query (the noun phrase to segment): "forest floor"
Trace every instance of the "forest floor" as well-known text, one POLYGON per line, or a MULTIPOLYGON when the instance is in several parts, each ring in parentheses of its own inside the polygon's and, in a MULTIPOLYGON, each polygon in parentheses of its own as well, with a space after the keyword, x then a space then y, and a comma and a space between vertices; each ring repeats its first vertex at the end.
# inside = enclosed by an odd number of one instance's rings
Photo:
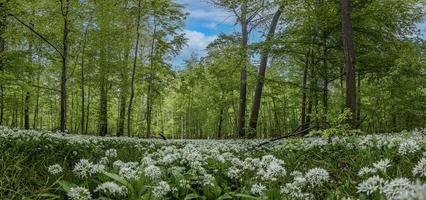
POLYGON ((170 140, 105 137, 74 135, 27 130, 16 130, 0 126, 0 199, 156 199, 425 199, 426 195, 426 129, 399 133, 355 136, 349 137, 313 137, 289 139, 255 148, 263 140, 170 140))

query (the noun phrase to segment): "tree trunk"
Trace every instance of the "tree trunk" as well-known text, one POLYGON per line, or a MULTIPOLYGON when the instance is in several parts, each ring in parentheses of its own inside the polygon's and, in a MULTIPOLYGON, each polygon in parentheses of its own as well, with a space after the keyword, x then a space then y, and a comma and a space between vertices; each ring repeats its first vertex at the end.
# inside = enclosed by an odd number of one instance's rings
MULTIPOLYGON (((87 102, 86 117, 85 124, 85 134, 88 134, 89 123, 90 109, 91 88, 91 68, 89 64, 88 69, 88 79, 87 84, 88 86, 87 91, 87 102)), ((92 61, 91 63, 93 63, 92 61)))
POLYGON ((342 28, 342 32, 343 46, 345 58, 346 87, 346 107, 350 109, 352 115, 349 121, 350 125, 355 128, 357 124, 356 118, 357 114, 356 90, 355 63, 355 54, 352 35, 351 7, 351 0, 341 0, 341 6, 342 28))
POLYGON ((141 15, 141 0, 139 0, 138 5, 138 12, 136 28, 136 44, 134 54, 134 60, 132 70, 131 80, 130 93, 130 97, 128 107, 127 119, 128 121, 127 127, 128 131, 128 136, 131 136, 132 134, 132 127, 131 114, 132 106, 134 95, 134 84, 136 68, 138 51, 139 45, 139 41, 140 35, 139 31, 141 15))
MULTIPOLYGON (((3 35, 6 29, 6 15, 2 16, 0 16, 1 17, 0 26, 0 54, 2 54, 5 50, 5 40, 3 37, 3 35)), ((0 82, 0 125, 3 125, 4 113, 4 86, 2 82, 0 82)), ((3 71, 3 67, 5 63, 2 63, 5 61, 1 60, 0 63, 0 73, 3 71)), ((0 9, 3 10, 4 4, 5 3, 0 3, 0 9)))
POLYGON ((301 125, 303 126, 302 129, 306 129, 307 128, 305 125, 307 122, 306 110, 307 98, 307 93, 308 87, 307 89, 308 73, 308 69, 310 65, 310 55, 311 51, 310 48, 305 56, 305 60, 303 72, 302 98, 301 115, 301 125))
POLYGON ((62 64, 61 85, 61 102, 60 106, 61 110, 60 111, 60 131, 64 132, 66 131, 66 127, 67 105, 67 95, 66 91, 67 73, 67 67, 68 45, 68 21, 69 7, 70 3, 69 0, 65 0, 61 0, 61 7, 62 15, 64 20, 63 29, 63 45, 62 64), (64 4, 63 6, 64 2, 65 1, 65 6, 64 4))
MULTIPOLYGON (((40 88, 38 87, 37 86, 36 99, 36 103, 34 111, 33 120, 33 129, 37 129, 38 123, 37 124, 38 120, 39 110, 40 92, 40 88)), ((40 79, 41 77, 39 72, 37 79, 37 85, 40 85, 40 79)))
POLYGON ((89 25, 87 25, 84 31, 83 36, 82 54, 81 59, 81 107, 80 132, 82 134, 84 134, 85 115, 85 92, 84 88, 85 84, 85 80, 84 76, 85 76, 84 70, 85 60, 85 50, 87 42, 88 26, 89 25))
POLYGON ((25 106, 24 111, 24 129, 28 129, 27 130, 30 128, 29 117, 29 112, 30 96, 30 92, 27 91, 25 97, 24 108, 25 106))
POLYGON ((101 77, 100 90, 100 94, 99 121, 99 132, 100 136, 104 136, 107 135, 108 131, 108 106, 107 91, 108 89, 107 72, 104 71, 106 70, 101 70, 101 77))
POLYGON ((328 105, 328 87, 329 83, 328 76, 328 66, 327 61, 328 57, 327 40, 328 35, 325 33, 323 35, 322 59, 323 69, 323 93, 322 97, 323 113, 323 117, 322 122, 323 120, 323 125, 325 128, 327 123, 328 105))
POLYGON ((154 60, 153 55, 154 57, 156 45, 155 40, 157 29, 156 19, 154 16, 154 26, 152 38, 151 42, 150 59, 150 65, 148 81, 147 101, 146 121, 147 135, 148 139, 151 135, 151 121, 152 103, 152 90, 153 78, 154 60))
MULTIPOLYGON (((124 128, 125 122, 127 94, 128 84, 127 85, 128 78, 126 70, 127 70, 127 67, 123 67, 120 74, 121 78, 121 85, 119 105, 118 118, 117 132, 117 136, 122 136, 124 133, 124 128)), ((129 51, 125 51, 125 65, 128 66, 129 51)))
POLYGON ((246 1, 244 1, 241 6, 241 14, 240 19, 242 34, 241 49, 240 84, 239 106, 238 123, 238 133, 239 137, 245 137, 245 115, 246 111, 247 83, 247 75, 248 53, 248 35, 249 35, 247 15, 248 10, 248 6, 246 1))
POLYGON ((259 111, 261 104, 261 100, 264 83, 264 82, 268 60, 269 55, 272 44, 271 43, 274 36, 277 25, 282 11, 281 10, 281 6, 276 13, 275 13, 271 22, 265 43, 262 52, 257 81, 255 92, 255 96, 254 96, 252 108, 250 120, 249 124, 250 128, 250 133, 249 137, 253 139, 256 135, 256 131, 259 112, 259 111))

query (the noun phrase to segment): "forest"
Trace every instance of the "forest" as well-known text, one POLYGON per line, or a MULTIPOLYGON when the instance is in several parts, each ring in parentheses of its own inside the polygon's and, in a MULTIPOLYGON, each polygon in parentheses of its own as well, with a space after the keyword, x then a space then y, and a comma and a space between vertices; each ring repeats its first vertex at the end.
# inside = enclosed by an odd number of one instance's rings
POLYGON ((235 32, 227 34, 221 33, 208 45, 204 56, 197 56, 196 52, 184 60, 181 67, 174 66, 173 59, 182 49, 188 39, 182 31, 188 15, 179 1, 106 0, 101 2, 88 0, 72 1, 10 1, 2 0, 0 6, 3 19, 1 25, 0 124, 9 127, 42 130, 57 130, 81 134, 151 137, 161 134, 171 138, 201 138, 272 137, 295 130, 298 126, 328 128, 334 119, 348 108, 352 127, 369 133, 408 130, 425 126, 426 109, 425 42, 418 26, 424 18, 424 2, 417 0, 374 1, 360 0, 352 2, 351 8, 341 9, 338 1, 218 1, 212 1, 207 5, 221 8, 234 20, 235 32))
POLYGON ((0 0, 0 152, 0 199, 132 199, 350 199, 426 199, 426 0, 0 0))

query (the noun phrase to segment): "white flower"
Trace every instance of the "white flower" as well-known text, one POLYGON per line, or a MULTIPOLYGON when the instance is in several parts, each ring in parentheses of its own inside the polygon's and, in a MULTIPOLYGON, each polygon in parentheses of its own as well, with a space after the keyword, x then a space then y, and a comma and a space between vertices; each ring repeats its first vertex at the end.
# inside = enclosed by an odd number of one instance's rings
POLYGON ((109 158, 116 158, 117 157, 117 153, 116 149, 109 149, 105 152, 105 156, 109 158))
POLYGON ((386 171, 386 167, 387 168, 391 166, 390 164, 390 160, 388 159, 385 159, 381 160, 373 164, 374 168, 378 170, 386 171))
POLYGON ((137 170, 129 167, 124 167, 119 170, 119 175, 124 178, 128 180, 134 179, 138 179, 140 177, 137 174, 137 170))
POLYGON ((329 181, 329 174, 325 169, 319 168, 314 168, 309 170, 306 172, 305 177, 308 183, 313 187, 322 186, 325 182, 329 181))
POLYGON ((162 173, 161 174, 161 169, 158 167, 154 165, 150 165, 144 169, 144 172, 145 176, 146 176, 152 179, 156 179, 161 177, 162 173))
POLYGON ((91 194, 88 189, 81 187, 72 187, 74 188, 69 188, 71 189, 67 192, 67 196, 72 200, 87 200, 92 199, 91 194))
POLYGON ((358 176, 363 176, 369 174, 373 174, 377 172, 377 169, 375 168, 363 167, 363 169, 362 167, 358 173, 358 176))
POLYGON ((251 194, 256 195, 262 196, 264 192, 266 189, 266 187, 260 183, 252 185, 252 186, 250 190, 251 194))
POLYGON ((361 183, 357 186, 357 192, 360 193, 366 193, 364 194, 370 195, 375 192, 378 191, 380 191, 383 186, 386 182, 385 180, 376 175, 374 176, 369 178, 361 183))
POLYGON ((413 188, 410 181, 406 178, 398 178, 389 182, 383 186, 382 193, 385 194, 386 198, 389 199, 397 199, 402 195, 413 188))
POLYGON ((62 167, 58 164, 53 164, 55 165, 50 165, 48 168, 48 172, 53 175, 56 175, 62 173, 63 171, 62 167))
POLYGON ((160 181, 158 185, 154 187, 152 192, 155 197, 159 198, 163 197, 168 194, 171 190, 171 188, 168 183, 164 181, 160 181))
POLYGON ((414 167, 412 171, 413 175, 415 176, 417 175, 421 177, 426 177, 426 158, 422 158, 414 167))
POLYGON ((127 188, 123 186, 119 186, 119 185, 113 182, 105 182, 101 184, 95 189, 95 192, 100 191, 104 193, 110 194, 114 196, 125 196, 127 193, 127 188))
POLYGON ((405 155, 410 153, 414 153, 420 149, 421 148, 417 145, 416 141, 412 140, 407 140, 403 142, 402 142, 399 147, 398 151, 401 155, 405 155))
POLYGON ((80 178, 86 178, 92 175, 93 169, 92 171, 93 163, 89 161, 86 159, 81 159, 74 167, 72 172, 80 178))
MULTIPOLYGON (((303 185, 300 185, 300 182, 299 182, 293 181, 295 182, 285 184, 285 186, 282 186, 280 189, 280 193, 284 195, 287 195, 292 198, 289 199, 301 199, 305 200, 308 199, 312 199, 312 195, 309 193, 304 193, 302 189, 303 189, 303 185)), ((304 177, 299 177, 302 178, 304 177)))
POLYGON ((231 167, 228 169, 227 176, 230 178, 235 180, 239 179, 241 171, 241 170, 235 167, 231 167))
POLYGON ((286 175, 286 171, 282 165, 284 164, 284 161, 275 158, 274 156, 270 155, 265 155, 267 156, 263 156, 260 163, 261 167, 257 173, 258 177, 262 180, 267 180, 276 181, 278 177, 284 176, 286 175))

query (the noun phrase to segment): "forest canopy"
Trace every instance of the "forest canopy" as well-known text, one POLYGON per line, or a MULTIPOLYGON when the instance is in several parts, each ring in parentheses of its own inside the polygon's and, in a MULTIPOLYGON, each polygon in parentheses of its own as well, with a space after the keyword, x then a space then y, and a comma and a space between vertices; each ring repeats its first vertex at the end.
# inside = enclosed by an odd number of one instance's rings
POLYGON ((221 10, 233 20, 235 31, 222 33, 207 46, 204 53, 186 58, 182 67, 177 67, 175 60, 190 40, 184 30, 187 17, 186 4, 177 0, 0 0, 0 125, 15 128, 43 130, 55 130, 79 134, 154 137, 160 134, 170 138, 235 138, 239 137, 262 138, 277 136, 297 130, 345 130, 354 129, 370 133, 409 130, 426 126, 426 40, 417 26, 424 21, 426 4, 424 0, 211 0, 202 3, 221 10))

